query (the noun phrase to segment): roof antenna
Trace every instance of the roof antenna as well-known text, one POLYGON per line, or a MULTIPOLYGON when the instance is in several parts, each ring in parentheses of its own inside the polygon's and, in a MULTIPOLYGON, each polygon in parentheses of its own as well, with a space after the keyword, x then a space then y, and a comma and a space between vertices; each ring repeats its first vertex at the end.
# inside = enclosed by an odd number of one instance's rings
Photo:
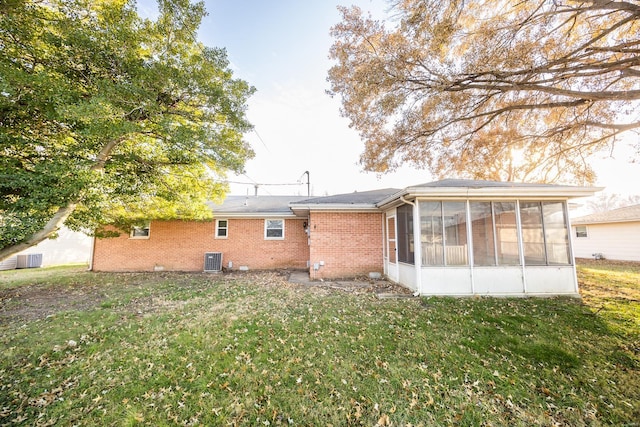
POLYGON ((305 171, 301 176, 298 181, 299 182, 301 182, 302 178, 306 173, 307 176, 307 187, 308 197, 310 197, 310 175, 309 171, 305 171))

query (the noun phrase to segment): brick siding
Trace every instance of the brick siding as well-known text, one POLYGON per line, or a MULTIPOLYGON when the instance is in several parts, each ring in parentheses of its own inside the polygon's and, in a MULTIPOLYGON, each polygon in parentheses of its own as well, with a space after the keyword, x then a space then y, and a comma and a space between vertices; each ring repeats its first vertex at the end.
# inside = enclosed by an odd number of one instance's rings
POLYGON ((311 260, 310 275, 312 279, 350 277, 371 272, 383 273, 383 213, 312 212, 310 216, 310 262, 311 260), (325 266, 320 266, 318 271, 314 271, 313 264, 323 261, 325 266))
POLYGON ((127 234, 116 238, 96 239, 93 256, 93 271, 152 271, 157 268, 173 271, 202 271, 204 267, 204 252, 223 252, 223 267, 232 261, 234 270, 244 265, 253 270, 285 268, 306 269, 309 258, 308 239, 302 224, 306 219, 285 219, 285 240, 264 240, 264 219, 238 219, 230 218, 228 222, 228 237, 224 239, 215 239, 215 221, 196 222, 180 221, 153 221, 150 226, 150 239, 130 239, 127 234))

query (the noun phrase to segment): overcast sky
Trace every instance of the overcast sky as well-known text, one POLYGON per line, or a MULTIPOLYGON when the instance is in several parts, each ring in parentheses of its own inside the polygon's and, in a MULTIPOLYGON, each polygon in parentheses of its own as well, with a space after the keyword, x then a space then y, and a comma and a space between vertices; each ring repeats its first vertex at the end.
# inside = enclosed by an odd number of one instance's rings
MULTIPOLYGON (((254 183, 260 184, 258 194, 306 194, 306 185, 277 186, 268 184, 294 184, 301 179, 306 184, 306 176, 300 179, 305 171, 310 173, 312 194, 318 196, 393 187, 400 188, 434 180, 428 172, 406 168, 395 173, 381 176, 363 172, 357 162, 364 146, 356 132, 348 127, 348 121, 339 114, 339 99, 329 97, 325 92, 329 85, 326 81, 327 71, 331 64, 327 56, 332 40, 329 35, 330 27, 340 21, 337 5, 356 5, 378 17, 384 17, 388 5, 382 0, 205 0, 208 15, 200 28, 199 37, 208 46, 225 47, 235 75, 256 87, 257 93, 249 99, 248 117, 256 130, 245 136, 257 155, 247 163, 245 176, 229 176, 232 194, 254 194, 254 183)), ((607 186, 606 192, 638 195, 637 183, 640 176, 640 164, 628 162, 632 150, 618 149, 613 160, 605 152, 597 162, 598 186, 607 186)), ((153 0, 139 2, 141 15, 149 14, 153 0)))

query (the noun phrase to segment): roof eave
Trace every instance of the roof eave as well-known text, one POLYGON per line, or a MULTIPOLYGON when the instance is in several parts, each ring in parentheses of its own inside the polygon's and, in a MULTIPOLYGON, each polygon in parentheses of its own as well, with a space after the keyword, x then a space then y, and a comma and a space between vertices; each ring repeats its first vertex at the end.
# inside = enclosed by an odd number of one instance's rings
POLYGON ((297 216, 292 212, 254 212, 250 213, 244 212, 233 212, 213 211, 214 218, 224 218, 247 219, 274 218, 294 218, 297 216))
POLYGON ((606 220, 576 221, 572 220, 572 225, 591 225, 608 224, 631 223, 636 222, 640 222, 640 218, 636 218, 634 219, 609 220, 606 220))
POLYGON ((554 186, 552 187, 499 187, 430 187, 412 186, 400 191, 380 201, 377 206, 382 209, 389 209, 400 203, 402 198, 410 200, 414 200, 417 198, 436 198, 440 199, 445 198, 466 199, 470 198, 477 199, 495 199, 504 198, 517 199, 540 198, 566 199, 588 197, 603 189, 603 187, 554 186))
POLYGON ((378 206, 371 204, 353 204, 349 203, 345 204, 331 203, 325 204, 290 204, 290 208, 294 211, 366 211, 379 212, 378 206))
POLYGON ((401 202, 401 198, 408 195, 408 189, 404 189, 397 192, 378 202, 376 206, 381 209, 388 209, 401 202))
POLYGON ((406 190, 406 197, 412 198, 417 197, 453 197, 476 198, 497 198, 502 197, 519 198, 553 197, 567 199, 572 198, 589 197, 604 188, 598 187, 553 186, 555 187, 482 187, 478 188, 464 187, 447 187, 440 188, 408 187, 406 190))

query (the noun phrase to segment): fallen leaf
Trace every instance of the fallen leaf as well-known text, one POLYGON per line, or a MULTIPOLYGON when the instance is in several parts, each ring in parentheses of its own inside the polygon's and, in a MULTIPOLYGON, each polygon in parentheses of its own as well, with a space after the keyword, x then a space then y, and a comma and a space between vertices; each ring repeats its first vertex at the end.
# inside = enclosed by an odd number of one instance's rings
POLYGON ((382 414, 377 423, 378 426, 389 426, 390 424, 390 420, 387 414, 382 414))

